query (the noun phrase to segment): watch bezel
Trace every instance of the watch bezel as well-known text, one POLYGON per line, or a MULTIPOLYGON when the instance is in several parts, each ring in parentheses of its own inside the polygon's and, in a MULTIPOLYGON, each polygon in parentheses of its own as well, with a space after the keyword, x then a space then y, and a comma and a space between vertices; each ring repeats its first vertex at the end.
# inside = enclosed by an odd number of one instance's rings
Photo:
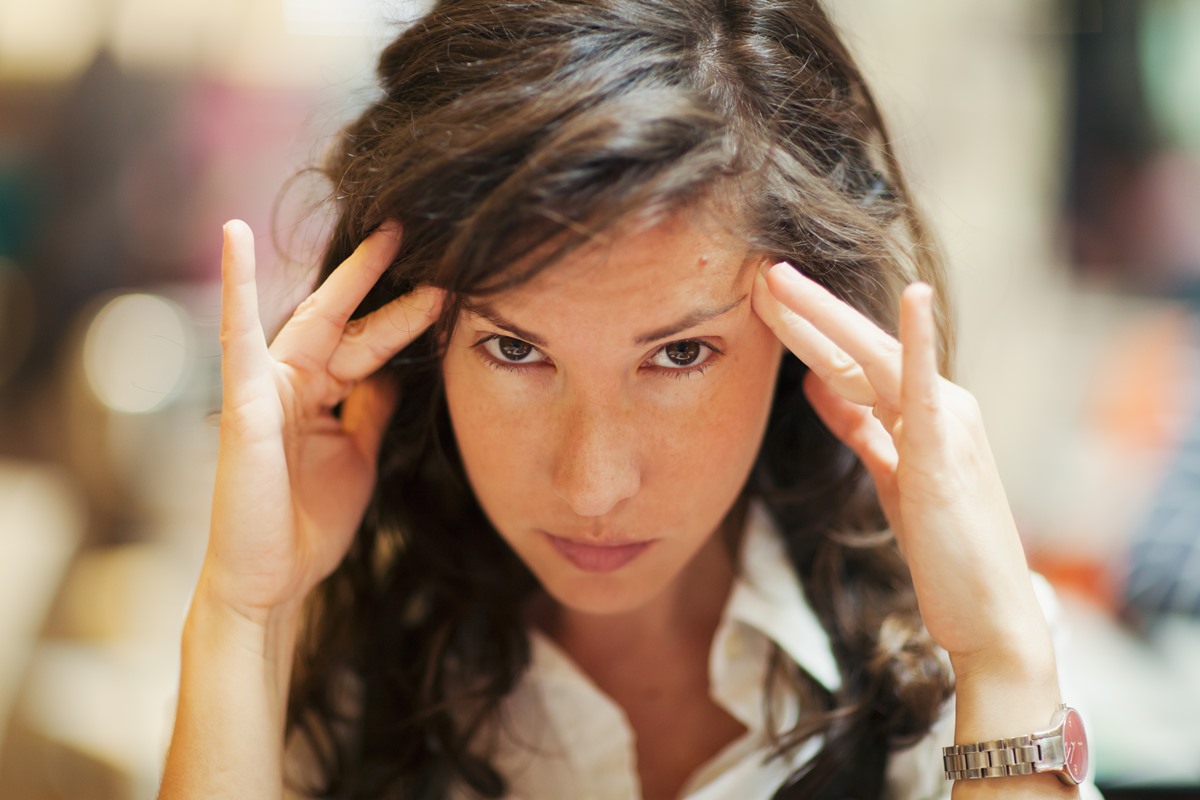
POLYGON ((1065 783, 1077 785, 1085 781, 1089 768, 1090 754, 1083 718, 1077 710, 1063 703, 1055 712, 1049 729, 1033 734, 1032 739, 1038 742, 1055 744, 1056 757, 1048 760, 1043 752, 1043 758, 1034 763, 1034 771, 1040 773, 1052 773, 1065 783))

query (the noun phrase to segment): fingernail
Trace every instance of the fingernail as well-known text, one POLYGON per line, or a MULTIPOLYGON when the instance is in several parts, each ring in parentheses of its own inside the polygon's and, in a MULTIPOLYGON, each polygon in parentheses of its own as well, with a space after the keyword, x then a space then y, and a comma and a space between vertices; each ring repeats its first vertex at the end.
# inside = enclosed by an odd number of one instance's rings
POLYGON ((922 281, 915 281, 906 287, 905 292, 924 303, 931 303, 934 294, 932 285, 922 281))
POLYGON ((249 225, 240 219, 235 218, 226 221, 223 225, 222 228, 223 233, 227 236, 232 229, 239 225, 249 229, 249 225))
POLYGON ((782 261, 771 265, 764 270, 764 275, 768 274, 777 267, 783 268, 776 273, 775 280, 781 280, 789 282, 793 282, 797 280, 801 277, 801 273, 788 262, 782 261))

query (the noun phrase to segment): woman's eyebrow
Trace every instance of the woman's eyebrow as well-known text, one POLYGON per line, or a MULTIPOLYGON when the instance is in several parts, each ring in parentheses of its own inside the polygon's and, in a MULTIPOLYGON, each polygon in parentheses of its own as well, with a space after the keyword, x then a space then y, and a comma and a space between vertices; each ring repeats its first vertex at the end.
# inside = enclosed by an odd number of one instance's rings
POLYGON ((723 306, 697 309, 689 313, 674 323, 651 331, 636 337, 635 343, 641 345, 650 343, 671 337, 683 331, 725 314, 742 304, 749 295, 748 293, 723 306))
MULTIPOLYGON (((702 308, 690 312, 678 320, 670 324, 638 336, 634 340, 635 344, 642 345, 668 338, 688 329, 723 315, 738 307, 749 297, 748 293, 722 306, 702 308)), ((544 338, 513 323, 489 305, 485 303, 464 303, 464 310, 489 322, 495 326, 511 333, 517 338, 539 347, 547 347, 547 342, 544 338)))
POLYGON ((463 309, 485 320, 497 327, 506 330, 515 335, 515 337, 538 347, 546 347, 547 343, 544 338, 524 329, 508 320, 488 304, 484 303, 479 304, 463 302, 463 309))

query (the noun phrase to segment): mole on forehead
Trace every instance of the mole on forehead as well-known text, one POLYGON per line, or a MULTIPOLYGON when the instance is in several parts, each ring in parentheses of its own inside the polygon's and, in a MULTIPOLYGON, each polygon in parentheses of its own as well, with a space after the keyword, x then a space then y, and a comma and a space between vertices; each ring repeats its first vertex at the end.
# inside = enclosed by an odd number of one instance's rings
MULTIPOLYGON (((749 249, 745 243, 729 243, 722 241, 700 243, 699 252, 678 252, 685 248, 657 247, 640 248, 634 252, 614 252, 615 244, 611 242, 590 244, 544 267, 520 282, 495 293, 487 292, 480 301, 493 306, 513 300, 520 303, 545 291, 573 290, 578 282, 593 280, 602 272, 614 271, 607 274, 623 274, 631 279, 637 279, 659 268, 721 281, 729 275, 728 295, 735 294, 744 277, 747 267, 763 259, 762 254, 749 249)), ((464 296, 466 306, 471 306, 470 296, 464 296)))

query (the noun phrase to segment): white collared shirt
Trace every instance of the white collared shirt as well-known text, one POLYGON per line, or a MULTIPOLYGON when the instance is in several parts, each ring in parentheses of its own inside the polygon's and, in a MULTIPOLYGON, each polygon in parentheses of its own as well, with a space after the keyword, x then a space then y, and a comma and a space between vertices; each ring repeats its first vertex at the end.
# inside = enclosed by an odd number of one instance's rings
MULTIPOLYGON (((789 775, 813 757, 823 742, 816 736, 784 758, 768 758, 773 750, 763 699, 771 653, 775 645, 830 692, 840 688, 841 678, 827 634, 805 597, 782 542, 765 510, 756 504, 751 507, 736 578, 712 643, 709 661, 711 699, 746 727, 746 732, 702 766, 688 780, 679 796, 688 800, 767 800, 780 788, 789 775)), ((552 640, 536 630, 531 632, 531 665, 520 682, 502 704, 499 724, 487 740, 492 762, 509 785, 509 800, 568 798, 575 800, 641 800, 634 731, 622 709, 599 689, 552 640)), ((908 799, 949 797, 950 785, 942 776, 940 746, 952 741, 952 714, 948 712, 929 735, 916 746, 892 756, 887 773, 888 797, 908 799)), ((778 731, 791 728, 801 712, 795 695, 781 690, 772 693, 771 709, 778 731)), ((453 793, 454 800, 472 797, 467 791, 453 793)))

